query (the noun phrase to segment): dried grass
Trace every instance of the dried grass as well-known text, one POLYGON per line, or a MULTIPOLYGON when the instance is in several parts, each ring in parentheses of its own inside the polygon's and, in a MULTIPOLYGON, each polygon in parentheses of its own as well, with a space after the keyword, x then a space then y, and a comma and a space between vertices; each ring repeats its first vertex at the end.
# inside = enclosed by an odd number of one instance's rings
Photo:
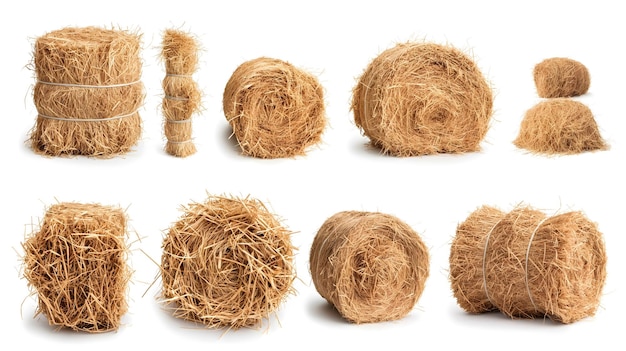
POLYGON ((541 98, 551 98, 572 97, 582 95, 588 91, 590 84, 590 75, 586 67, 581 63, 575 60, 567 58, 548 58, 536 65, 533 71, 533 75, 538 94, 541 98))
POLYGON ((472 59, 460 51, 452 47, 430 43, 403 43, 383 52, 370 63, 360 78, 353 92, 352 108, 356 124, 371 141, 372 145, 381 149, 383 153, 398 156, 411 156, 441 153, 458 153, 476 151, 487 132, 492 113, 493 98, 491 88, 472 59))
POLYGON ((602 138, 591 110, 583 103, 567 98, 556 98, 542 101, 527 111, 521 124, 519 134, 513 143, 518 147, 535 153, 550 154, 577 154, 587 151, 604 150, 609 147, 602 138))
POLYGON ((243 63, 234 71, 225 88, 223 96, 223 108, 225 115, 242 150, 245 155, 261 158, 280 158, 304 155, 307 148, 319 142, 327 122, 325 112, 323 89, 316 77, 281 60, 262 57, 243 63))
POLYGON ((225 327, 234 329, 258 326, 276 310, 289 293, 293 293, 292 283, 295 278, 293 259, 294 248, 291 243, 291 232, 281 225, 278 219, 258 200, 247 198, 243 199, 211 196, 205 203, 193 203, 187 207, 181 219, 173 225, 164 240, 161 270, 163 284, 162 301, 172 308, 175 317, 202 323, 210 328, 225 327))
POLYGON ((454 294, 460 306, 468 312, 479 313, 497 309, 511 318, 549 318, 557 322, 570 323, 594 315, 599 303, 606 276, 606 254, 602 235, 596 224, 587 219, 581 212, 569 212, 549 217, 542 212, 530 207, 519 207, 506 214, 489 207, 482 207, 468 217, 466 221, 458 226, 456 236, 453 242, 450 257, 450 277, 454 294))
POLYGON ((411 311, 421 295, 429 272, 429 256, 427 248, 413 229, 394 216, 372 212, 345 211, 337 213, 325 221, 319 230, 313 242, 310 255, 310 268, 314 284, 320 295, 333 305, 346 320, 355 323, 368 323, 401 319, 411 311))
POLYGON ((165 118, 164 125, 164 131, 167 141, 165 149, 168 154, 179 157, 186 157, 195 153, 196 149, 192 139, 192 129, 191 116, 199 110, 201 102, 201 94, 198 86, 192 77, 197 68, 199 46, 197 40, 190 34, 179 30, 167 29, 163 36, 161 56, 165 63, 166 75, 162 83, 165 96, 162 102, 162 110, 165 118))
POLYGON ((140 80, 142 64, 140 57, 140 35, 125 30, 111 30, 92 27, 66 28, 48 33, 36 39, 34 50, 34 65, 37 81, 34 88, 34 102, 38 112, 38 117, 30 135, 30 143, 33 150, 38 153, 52 156, 77 155, 108 157, 127 152, 135 145, 141 135, 141 120, 138 110, 143 103, 144 95, 143 85, 140 80))
POLYGON ((126 243, 126 217, 122 209, 95 204, 59 203, 48 208, 38 231, 31 234, 23 244, 24 255, 24 276, 27 280, 33 295, 37 295, 38 301, 37 315, 42 314, 46 316, 50 325, 94 333, 119 329, 121 318, 127 311, 127 288, 131 272, 126 262, 128 251, 126 243))

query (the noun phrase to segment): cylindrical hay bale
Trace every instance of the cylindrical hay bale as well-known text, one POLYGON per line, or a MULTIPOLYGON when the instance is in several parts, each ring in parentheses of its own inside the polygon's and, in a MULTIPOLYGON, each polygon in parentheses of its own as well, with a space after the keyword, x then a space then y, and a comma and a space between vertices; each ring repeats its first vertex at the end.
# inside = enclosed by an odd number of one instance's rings
POLYGON ((586 67, 581 63, 575 60, 567 58, 548 58, 536 65, 533 71, 533 75, 538 94, 541 98, 549 98, 572 97, 582 95, 588 91, 590 84, 590 75, 586 67))
POLYGON ((319 230, 313 242, 310 254, 310 269, 314 284, 320 295, 333 305, 346 320, 355 323, 368 323, 401 319, 412 310, 422 293, 429 273, 429 256, 427 248, 419 236, 413 229, 396 217, 386 214, 374 212, 345 211, 337 213, 326 220, 319 230))
POLYGON ((371 141, 372 145, 381 149, 384 153, 399 156, 411 156, 441 153, 456 153, 476 151, 487 132, 492 113, 493 98, 491 89, 477 66, 472 59, 460 51, 452 47, 430 43, 404 43, 383 52, 371 62, 360 78, 353 92, 352 108, 356 124, 371 141))
POLYGON ((225 88, 223 96, 223 108, 226 118, 233 129, 233 133, 245 155, 261 158, 278 158, 304 155, 307 148, 319 142, 326 125, 326 120, 323 89, 316 77, 281 60, 262 57, 243 63, 234 71, 225 88))
POLYGON ((173 306, 173 313, 175 317, 202 323, 210 328, 226 327, 233 329, 258 326, 276 310, 289 293, 293 292, 292 283, 295 278, 295 269, 293 261, 293 248, 290 237, 291 233, 279 221, 260 201, 248 198, 211 197, 205 203, 192 203, 187 207, 181 219, 172 226, 164 240, 161 264, 163 302, 173 306))
POLYGON ((24 274, 32 291, 38 298, 37 314, 44 314, 51 325, 89 332, 104 332, 118 329, 121 323, 121 318, 127 311, 126 295, 131 272, 126 262, 128 251, 126 240, 126 217, 122 209, 95 204, 61 203, 52 206, 48 209, 38 231, 34 233, 23 243, 24 255, 24 274))
MULTIPOLYGON (((450 267, 452 288, 461 307, 469 312, 478 313, 496 309, 513 318, 547 318, 564 323, 571 323, 595 314, 606 277, 606 254, 603 239, 596 225, 579 212, 570 212, 549 217, 540 211, 527 207, 520 207, 505 215, 493 225, 476 225, 477 218, 486 215, 473 213, 459 228, 451 249, 450 267), (473 250, 464 246, 474 244, 473 250)), ((493 216, 488 222, 494 222, 497 216, 493 216)), ((476 212, 486 211, 481 209, 476 212)))
POLYGON ((583 103, 567 98, 559 98, 542 101, 527 111, 521 123, 519 134, 513 143, 518 147, 535 153, 552 154, 577 154, 587 151, 604 150, 608 147, 601 135, 591 110, 583 103))
POLYGON ((141 121, 138 110, 143 103, 144 92, 141 80, 140 35, 122 30, 110 30, 93 27, 67 28, 51 32, 37 39, 34 50, 34 64, 37 81, 34 88, 34 102, 39 115, 30 136, 31 148, 36 152, 51 156, 76 155, 107 157, 127 152, 135 145, 141 135, 141 121))
POLYGON ((195 153, 196 149, 192 139, 192 130, 191 117, 200 108, 201 96, 199 87, 192 77, 197 68, 198 58, 198 44, 195 38, 189 34, 178 30, 169 29, 164 32, 161 54, 166 66, 166 75, 163 81, 164 98, 162 104, 162 110, 165 118, 164 125, 164 131, 167 141, 165 149, 168 154, 180 157, 186 157, 195 153))

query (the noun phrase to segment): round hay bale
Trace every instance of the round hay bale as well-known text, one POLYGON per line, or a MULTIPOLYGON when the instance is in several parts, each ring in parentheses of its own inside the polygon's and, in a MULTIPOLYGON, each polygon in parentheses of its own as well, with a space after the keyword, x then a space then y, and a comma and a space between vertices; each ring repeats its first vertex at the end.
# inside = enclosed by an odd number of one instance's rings
POLYGON ((37 80, 34 89, 34 102, 38 112, 36 123, 31 132, 30 143, 35 152, 51 156, 76 155, 107 157, 127 152, 135 145, 141 135, 141 121, 138 111, 144 100, 144 92, 141 80, 140 35, 122 30, 111 30, 92 27, 58 29, 36 39, 34 50, 34 66, 37 80))
POLYGON ((497 309, 511 318, 547 318, 564 323, 571 323, 595 314, 606 277, 606 254, 602 236, 596 225, 579 212, 569 212, 549 217, 540 211, 527 207, 520 207, 504 215, 493 209, 482 207, 459 226, 451 248, 450 265, 452 288, 460 306, 469 312, 478 313, 497 309))
POLYGON ((396 217, 386 214, 374 212, 345 211, 333 215, 324 222, 314 239, 310 254, 310 269, 314 284, 320 295, 333 305, 346 320, 355 323, 368 323, 401 319, 411 311, 422 293, 429 273, 429 256, 427 248, 419 236, 413 229, 396 217))
POLYGON ((548 58, 537 64, 534 68, 533 75, 538 94, 541 98, 549 98, 572 97, 582 95, 588 91, 590 84, 590 75, 585 65, 575 60, 567 58, 548 58))
POLYGON ((247 198, 242 199, 211 196, 205 203, 192 203, 187 207, 181 219, 172 226, 163 242, 163 253, 161 263, 162 287, 162 298, 164 302, 172 305, 175 317, 202 323, 210 328, 224 327, 235 329, 260 325, 263 319, 274 313, 288 294, 293 292, 292 283, 295 278, 293 255, 294 248, 291 243, 290 233, 268 209, 258 200, 247 198))
POLYGON ((605 150, 607 146, 600 133, 594 117, 590 109, 583 103, 567 98, 559 98, 542 101, 527 111, 521 123, 519 134, 513 143, 518 147, 535 153, 552 154, 578 154, 586 151, 605 150))
POLYGON ((191 117, 199 109, 201 101, 201 94, 198 86, 192 77, 197 68, 198 58, 198 44, 195 38, 189 34, 179 30, 167 29, 163 36, 161 56, 165 63, 166 75, 162 83, 164 94, 162 105, 163 114, 165 118, 164 125, 164 131, 167 141, 165 149, 168 154, 179 157, 186 157, 195 153, 196 149, 192 139, 192 128, 191 117))
POLYGON ((323 89, 316 77, 281 60, 262 57, 244 63, 236 69, 227 83, 223 95, 223 108, 225 115, 242 150, 245 155, 261 158, 278 158, 304 155, 307 148, 319 142, 326 123, 323 89))
POLYGON ((131 273, 127 263, 128 247, 126 243, 126 217, 122 209, 95 204, 59 203, 50 207, 45 214, 38 231, 32 234, 22 245, 25 252, 24 259, 24 276, 27 280, 33 294, 38 296, 38 304, 36 315, 43 314, 51 325, 89 332, 104 332, 118 329, 121 323, 121 318, 127 311, 127 288, 131 273))
POLYGON ((429 43, 403 43, 383 52, 371 62, 360 78, 353 92, 352 108, 356 124, 371 141, 372 145, 381 149, 383 153, 399 156, 410 156, 440 153, 457 153, 475 151, 479 149, 479 144, 487 132, 492 113, 493 98, 491 89, 477 66, 471 58, 453 47, 429 43))

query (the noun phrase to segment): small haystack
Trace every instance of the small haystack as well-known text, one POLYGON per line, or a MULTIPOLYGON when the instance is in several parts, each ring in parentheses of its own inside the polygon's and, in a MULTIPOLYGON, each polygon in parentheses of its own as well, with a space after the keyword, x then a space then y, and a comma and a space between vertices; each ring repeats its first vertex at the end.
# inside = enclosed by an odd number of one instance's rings
POLYGON ((162 283, 162 301, 173 308, 173 315, 178 318, 199 322, 211 328, 223 327, 235 329, 258 326, 276 310, 289 293, 293 292, 292 283, 295 278, 295 269, 293 261, 294 249, 290 238, 291 232, 281 225, 278 219, 258 200, 247 198, 243 199, 211 196, 205 203, 193 203, 187 207, 181 219, 171 227, 164 240, 161 267, 162 283))
POLYGON ((608 147, 601 135, 591 110, 583 103, 566 98, 544 100, 527 111, 521 125, 519 134, 513 143, 518 147, 535 153, 552 154, 578 154, 586 151, 603 150, 608 147))
POLYGON ((580 212, 570 212, 549 217, 542 212, 528 207, 519 207, 507 214, 490 207, 482 207, 468 217, 466 221, 458 226, 456 236, 452 244, 450 259, 450 277, 454 294, 460 306, 468 312, 479 313, 496 309, 513 318, 547 318, 564 323, 571 323, 595 314, 606 277, 606 254, 602 235, 595 224, 590 221, 580 212))
POLYGON ((456 153, 476 151, 487 132, 492 114, 493 97, 491 89, 477 66, 471 58, 453 47, 429 43, 403 43, 383 52, 371 62, 359 80, 353 92, 352 108, 356 124, 371 141, 372 145, 381 149, 384 153, 399 156, 410 156, 440 153, 456 153))
POLYGON ((582 95, 588 91, 590 84, 590 75, 586 67, 581 63, 572 59, 566 58, 550 58, 541 62, 534 67, 533 75, 538 95, 543 98, 551 98, 572 97, 582 95))
POLYGON ((126 243, 126 217, 122 209, 95 204, 61 203, 52 206, 48 209, 38 231, 34 233, 23 243, 24 255, 24 274, 34 295, 38 296, 38 307, 35 315, 42 314, 48 319, 50 325, 94 333, 115 330, 119 328, 122 316, 127 312, 127 288, 131 273, 126 261, 128 253, 128 247, 126 243))
POLYGON ((260 158, 278 158, 304 155, 307 148, 319 142, 326 123, 323 89, 316 77, 281 60, 262 57, 244 63, 235 70, 225 88, 223 98, 223 108, 225 115, 242 150, 243 154, 260 158))
POLYGON ((197 68, 198 58, 198 44, 196 39, 189 34, 179 30, 169 29, 164 32, 161 55, 166 67, 166 75, 163 81, 164 98, 162 104, 162 110, 165 118, 164 125, 164 131, 167 141, 165 149, 168 154, 180 157, 186 157, 197 152, 192 139, 192 125, 191 117, 199 109, 201 101, 201 94, 198 86, 192 77, 197 68))
POLYGON ((108 157, 127 152, 135 145, 141 135, 141 121, 138 110, 143 103, 144 92, 141 80, 140 35, 127 31, 86 27, 82 28, 66 28, 51 32, 37 39, 34 48, 34 65, 37 81, 34 88, 34 102, 38 112, 36 124, 30 134, 30 143, 35 152, 51 156, 78 155, 108 157))
POLYGON ((429 257, 428 250, 415 231, 396 217, 386 214, 371 212, 346 211, 337 213, 325 221, 319 230, 313 242, 310 254, 310 268, 313 281, 318 292, 339 311, 344 318, 353 323, 366 323, 401 319, 411 311, 421 295, 429 272, 429 257))

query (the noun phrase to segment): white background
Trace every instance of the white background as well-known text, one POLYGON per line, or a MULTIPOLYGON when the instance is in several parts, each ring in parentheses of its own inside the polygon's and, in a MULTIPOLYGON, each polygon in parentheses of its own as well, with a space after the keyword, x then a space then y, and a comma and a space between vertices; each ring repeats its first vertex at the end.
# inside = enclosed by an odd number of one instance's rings
POLYGON ((467 1, 367 1, 354 3, 335 1, 232 1, 228 2, 156 1, 91 1, 15 1, 0 14, 2 41, 0 99, 2 103, 0 209, 3 233, 0 237, 0 297, 4 308, 0 321, 4 345, 59 349, 137 347, 292 349, 379 348, 440 349, 449 346, 476 349, 578 349, 600 345, 603 349, 624 348, 623 337, 618 339, 618 328, 623 330, 625 288, 624 189, 625 128, 624 99, 626 77, 623 34, 626 28, 619 2, 599 1, 467 1), (448 282, 448 255, 457 224, 483 203, 508 211, 521 202, 552 212, 582 209, 604 234, 608 253, 608 278, 597 315, 568 326, 545 320, 510 320, 501 314, 467 315, 457 306, 448 282), (181 205, 204 200, 207 194, 249 195, 265 202, 294 233, 293 244, 298 247, 296 295, 288 297, 275 318, 261 330, 210 331, 172 317, 157 303, 160 281, 147 290, 159 269, 144 253, 159 262, 164 232, 179 218, 181 205), (58 28, 91 25, 127 28, 143 32, 143 79, 147 94, 141 114, 144 122, 143 136, 133 153, 108 160, 82 158, 48 158, 34 154, 25 142, 37 116, 31 97, 35 74, 26 67, 31 61, 34 38, 58 28), (368 63, 382 51, 408 39, 447 43, 472 54, 495 91, 495 114, 480 153, 403 158, 385 157, 368 148, 349 111, 352 87, 368 63), (135 271, 129 291, 129 310, 119 331, 97 335, 54 330, 43 317, 32 318, 37 304, 21 274, 21 243, 48 206, 58 201, 94 202, 126 208, 134 233, 130 263, 135 271), (319 226, 331 215, 342 210, 380 211, 396 215, 417 230, 431 251, 431 274, 417 307, 401 321, 356 326, 346 322, 315 292, 307 265, 310 246, 319 226), (232 72, 241 62, 261 56, 280 58, 317 75, 324 86, 329 125, 319 146, 312 148, 306 156, 293 159, 261 160, 241 156, 220 107, 223 89, 232 72), (553 56, 569 57, 586 64, 592 76, 590 92, 578 99, 590 107, 611 150, 571 156, 549 157, 528 154, 512 145, 525 111, 538 102, 531 71, 539 61, 553 56), (200 69, 195 76, 204 91, 204 111, 194 118, 194 136, 199 152, 182 160, 163 153, 162 115, 159 110, 164 69, 158 57, 162 31, 175 26, 196 34, 203 47, 200 69))

